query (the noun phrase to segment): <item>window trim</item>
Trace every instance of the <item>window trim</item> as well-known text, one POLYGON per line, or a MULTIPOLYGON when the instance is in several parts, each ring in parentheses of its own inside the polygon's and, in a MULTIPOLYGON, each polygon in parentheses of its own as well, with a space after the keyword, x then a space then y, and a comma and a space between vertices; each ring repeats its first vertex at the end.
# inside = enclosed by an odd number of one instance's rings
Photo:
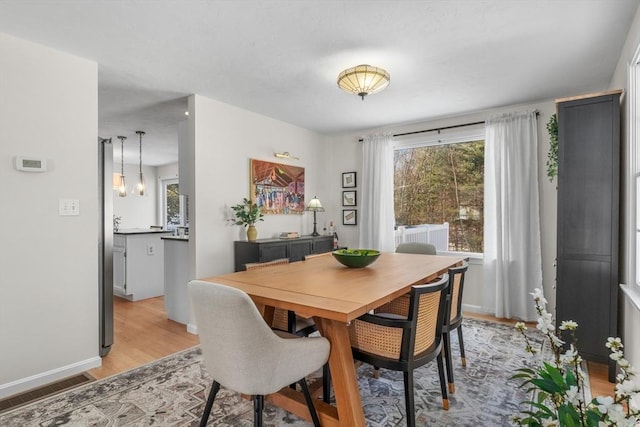
MULTIPOLYGON (((486 138, 484 125, 475 125, 468 128, 458 128, 450 130, 434 132, 426 134, 416 134, 404 137, 395 138, 393 142, 393 151, 413 148, 428 147, 472 142, 481 140, 484 142, 486 138)), ((481 264, 485 253, 456 251, 441 251, 438 253, 442 255, 463 256, 469 258, 471 264, 481 264)))

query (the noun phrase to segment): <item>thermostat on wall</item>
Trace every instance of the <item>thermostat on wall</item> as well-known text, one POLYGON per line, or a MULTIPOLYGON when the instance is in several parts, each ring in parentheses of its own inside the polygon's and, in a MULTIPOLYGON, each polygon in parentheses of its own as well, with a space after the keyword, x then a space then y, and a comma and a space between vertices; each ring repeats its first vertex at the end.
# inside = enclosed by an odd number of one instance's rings
POLYGON ((22 156, 16 156, 15 162, 15 166, 17 170, 21 171, 30 172, 45 172, 47 169, 46 159, 37 157, 29 156, 30 157, 22 156))

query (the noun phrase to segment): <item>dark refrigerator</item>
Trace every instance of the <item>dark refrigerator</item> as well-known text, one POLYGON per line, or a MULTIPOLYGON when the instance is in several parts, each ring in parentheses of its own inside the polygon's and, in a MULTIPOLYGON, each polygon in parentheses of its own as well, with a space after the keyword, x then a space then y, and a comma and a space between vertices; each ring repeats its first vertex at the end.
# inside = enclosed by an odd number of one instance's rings
POLYGON ((110 352, 114 337, 113 330, 113 193, 112 189, 113 163, 113 147, 110 139, 105 139, 98 137, 98 165, 99 175, 98 184, 100 224, 98 242, 99 248, 99 353, 102 358, 110 352))

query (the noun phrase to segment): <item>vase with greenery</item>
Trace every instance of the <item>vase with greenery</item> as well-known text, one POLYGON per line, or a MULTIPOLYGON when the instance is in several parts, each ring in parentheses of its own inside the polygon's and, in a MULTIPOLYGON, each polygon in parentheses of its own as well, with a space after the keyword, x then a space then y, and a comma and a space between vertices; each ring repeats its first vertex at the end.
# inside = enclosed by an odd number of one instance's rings
POLYGON ((548 154, 546 163, 547 169, 547 174, 550 181, 553 182, 554 177, 558 175, 558 128, 557 115, 553 114, 550 119, 546 126, 549 135, 550 141, 550 146, 548 154))
MULTIPOLYGON (((616 361, 618 369, 614 396, 599 396, 588 401, 585 392, 585 382, 586 374, 582 368, 582 360, 575 345, 575 334, 578 324, 573 321, 563 321, 558 328, 560 335, 556 334, 551 314, 546 311, 546 301, 541 290, 535 289, 533 296, 539 319, 536 327, 544 334, 551 348, 551 359, 543 361, 537 369, 521 368, 512 378, 520 381, 532 398, 521 403, 522 412, 512 418, 517 425, 541 427, 546 426, 566 427, 573 426, 592 427, 615 426, 637 426, 640 421, 640 383, 635 376, 636 372, 624 357, 620 338, 608 338, 605 346, 611 350, 610 358, 616 361), (572 343, 567 347, 562 335, 569 335, 572 343)), ((538 351, 527 337, 525 324, 520 322, 515 325, 525 338, 527 352, 534 354, 538 351)))
POLYGON ((257 204, 250 202, 252 201, 244 197, 243 202, 231 207, 235 214, 234 225, 244 225, 247 229, 247 239, 250 241, 255 241, 257 237, 257 230, 254 225, 258 221, 263 221, 263 214, 257 204))

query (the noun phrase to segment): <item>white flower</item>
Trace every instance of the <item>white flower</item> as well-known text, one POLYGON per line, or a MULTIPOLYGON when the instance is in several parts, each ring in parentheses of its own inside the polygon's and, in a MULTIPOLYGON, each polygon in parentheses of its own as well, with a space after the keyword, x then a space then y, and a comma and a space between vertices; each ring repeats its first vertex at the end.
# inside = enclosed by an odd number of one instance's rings
POLYGON ((536 328, 546 334, 549 332, 554 330, 552 315, 550 313, 544 312, 543 312, 539 318, 538 321, 536 328))
POLYGON ((597 403, 597 407, 600 413, 605 414, 607 413, 614 403, 614 401, 613 397, 609 396, 601 396, 596 398, 597 403))
POLYGON ((574 362, 579 356, 577 351, 573 345, 574 344, 571 344, 569 349, 563 354, 560 357, 560 361, 564 364, 570 364, 574 362))
POLYGON ((578 406, 582 400, 579 388, 575 386, 571 386, 566 392, 566 397, 568 402, 573 405, 578 406))
POLYGON ((516 329, 521 332, 525 331, 527 328, 525 324, 526 323, 521 322, 517 322, 515 325, 515 329, 516 329))
POLYGON ((554 334, 552 334, 551 333, 550 338, 552 342, 555 347, 560 347, 565 343, 559 337, 554 334))
POLYGON ((618 337, 614 338, 612 337, 608 337, 607 340, 606 347, 613 350, 620 349, 624 347, 620 338, 618 337))
POLYGON ((631 395, 640 391, 640 387, 633 381, 628 379, 618 383, 615 388, 616 395, 621 396, 626 396, 631 395))
POLYGON ((557 427, 559 426, 558 421, 551 418, 543 418, 540 420, 541 422, 542 427, 557 427))
POLYGON ((560 330, 573 330, 577 329, 578 325, 575 321, 569 320, 567 321, 562 321, 561 325, 559 327, 560 330))
POLYGON ((536 288, 535 287, 534 292, 530 293, 533 297, 534 301, 538 302, 542 304, 546 304, 548 302, 547 301, 544 297, 542 289, 536 288))

